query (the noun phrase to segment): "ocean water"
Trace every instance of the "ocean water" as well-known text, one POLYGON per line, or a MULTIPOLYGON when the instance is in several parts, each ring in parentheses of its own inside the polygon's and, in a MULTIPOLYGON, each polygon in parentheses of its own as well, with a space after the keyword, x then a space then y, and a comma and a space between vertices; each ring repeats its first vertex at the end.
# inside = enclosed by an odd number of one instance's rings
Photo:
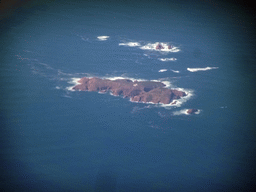
POLYGON ((189 3, 179 1, 103 2, 55 1, 50 3, 40 2, 12 6, 14 10, 1 19, 1 168, 1 188, 8 191, 244 191, 249 191, 253 189, 255 177, 255 121, 253 117, 255 113, 253 83, 255 79, 255 50, 254 21, 250 13, 232 3, 200 1, 189 3), (179 106, 166 106, 131 102, 125 98, 94 92, 73 91, 69 88, 75 85, 75 79, 83 77, 124 78, 162 81, 174 88, 187 91, 191 97, 179 101, 179 106), (183 112, 191 107, 201 110, 199 114, 187 115, 183 112), (165 46, 172 45, 174 49, 154 50, 158 42, 165 46))

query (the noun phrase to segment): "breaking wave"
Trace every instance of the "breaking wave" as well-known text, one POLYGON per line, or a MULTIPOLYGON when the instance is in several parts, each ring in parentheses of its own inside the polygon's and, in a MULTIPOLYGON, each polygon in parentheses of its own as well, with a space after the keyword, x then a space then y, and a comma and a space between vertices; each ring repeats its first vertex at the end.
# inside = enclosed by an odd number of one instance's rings
POLYGON ((110 37, 108 36, 98 36, 97 39, 101 41, 104 41, 108 39, 110 37))
POLYGON ((176 61, 178 59, 176 58, 159 58, 159 60, 164 62, 169 61, 176 61))
POLYGON ((113 81, 119 79, 128 79, 132 81, 132 82, 137 81, 148 81, 145 79, 139 79, 127 77, 120 76, 116 76, 114 77, 103 77, 103 79, 108 79, 113 81))
POLYGON ((178 88, 171 88, 173 89, 187 93, 186 94, 186 96, 179 98, 181 99, 173 100, 172 103, 168 104, 160 104, 160 106, 166 108, 166 109, 170 109, 174 107, 181 107, 181 105, 191 99, 194 95, 194 91, 190 89, 178 88))
POLYGON ((140 46, 142 45, 138 42, 130 42, 126 43, 119 43, 119 46, 126 46, 133 47, 140 46))
POLYGON ((168 70, 166 69, 161 69, 157 72, 166 72, 168 70))
POLYGON ((203 68, 187 68, 188 71, 192 72, 203 71, 215 69, 218 69, 218 67, 207 67, 203 68))
POLYGON ((181 50, 177 47, 173 46, 170 47, 172 48, 169 48, 169 44, 167 43, 159 42, 155 42, 157 43, 149 43, 145 45, 140 47, 140 49, 145 50, 151 50, 165 52, 178 52, 181 50), (157 49, 157 47, 159 44, 163 47, 161 49, 157 49))
POLYGON ((73 85, 65 88, 69 91, 76 91, 73 89, 71 89, 75 86, 81 84, 80 82, 79 84, 79 80, 82 78, 71 78, 71 80, 67 82, 70 84, 71 84, 73 85))
MULTIPOLYGON (((187 113, 187 111, 190 109, 181 109, 183 110, 175 111, 171 114, 176 115, 192 115, 187 113)), ((197 110, 199 111, 195 112, 195 114, 200 114, 201 110, 197 110)))
POLYGON ((180 71, 174 70, 170 70, 175 73, 180 73, 180 71))

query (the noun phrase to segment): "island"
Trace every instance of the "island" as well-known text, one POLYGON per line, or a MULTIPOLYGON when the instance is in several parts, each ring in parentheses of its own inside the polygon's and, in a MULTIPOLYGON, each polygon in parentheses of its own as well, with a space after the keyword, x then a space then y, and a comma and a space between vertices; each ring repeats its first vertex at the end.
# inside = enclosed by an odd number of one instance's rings
POLYGON ((79 80, 77 85, 72 88, 73 90, 90 91, 94 91, 102 93, 109 92, 115 96, 121 96, 121 95, 125 98, 130 98, 131 101, 136 102, 150 103, 149 102, 156 104, 168 104, 177 103, 173 100, 181 99, 179 98, 186 96, 185 92, 173 89, 166 88, 165 84, 161 82, 149 81, 136 81, 138 80, 133 81, 129 79, 115 79, 117 80, 102 79, 97 77, 87 78, 89 77, 84 77, 79 80))
POLYGON ((199 109, 189 109, 185 112, 188 114, 193 114, 199 111, 197 110, 199 109))

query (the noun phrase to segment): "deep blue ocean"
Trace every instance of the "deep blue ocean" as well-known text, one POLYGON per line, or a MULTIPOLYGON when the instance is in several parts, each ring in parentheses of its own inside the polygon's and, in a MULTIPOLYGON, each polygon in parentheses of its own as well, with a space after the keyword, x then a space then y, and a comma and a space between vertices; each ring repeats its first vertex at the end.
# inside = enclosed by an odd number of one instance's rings
POLYGON ((132 1, 128 2, 116 1, 59 1, 47 2, 36 1, 27 3, 14 5, 1 19, 1 143, 1 189, 7 191, 115 191, 119 192, 148 191, 252 191, 255 179, 255 111, 255 96, 252 83, 255 79, 255 21, 243 7, 233 4, 210 1, 197 1, 190 3, 183 1, 132 1), (80 78, 85 76, 90 77, 94 76, 102 78, 113 77, 168 81, 172 88, 183 88, 193 95, 179 106, 166 108, 158 105, 134 103, 125 98, 94 92, 72 91, 68 89, 72 84, 73 78, 80 78), (176 47, 180 51, 170 52, 144 49, 140 47, 159 42, 166 43, 176 47), (181 112, 190 108, 200 109, 200 114, 186 115, 181 112), (161 61, 161 58, 175 58, 175 61, 161 61), (200 68, 200 71, 191 72, 187 68, 200 68), (128 46, 136 41, 140 46, 128 46), (214 67, 209 70, 203 70, 207 67, 214 67))

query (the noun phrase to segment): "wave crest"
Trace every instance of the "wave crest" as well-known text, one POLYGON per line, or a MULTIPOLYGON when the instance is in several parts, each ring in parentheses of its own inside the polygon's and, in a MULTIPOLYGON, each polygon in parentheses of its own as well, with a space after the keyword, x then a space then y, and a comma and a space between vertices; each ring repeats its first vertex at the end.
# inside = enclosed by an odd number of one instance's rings
POLYGON ((215 69, 218 69, 218 67, 207 67, 203 68, 187 68, 188 71, 192 72, 203 71, 215 69))

